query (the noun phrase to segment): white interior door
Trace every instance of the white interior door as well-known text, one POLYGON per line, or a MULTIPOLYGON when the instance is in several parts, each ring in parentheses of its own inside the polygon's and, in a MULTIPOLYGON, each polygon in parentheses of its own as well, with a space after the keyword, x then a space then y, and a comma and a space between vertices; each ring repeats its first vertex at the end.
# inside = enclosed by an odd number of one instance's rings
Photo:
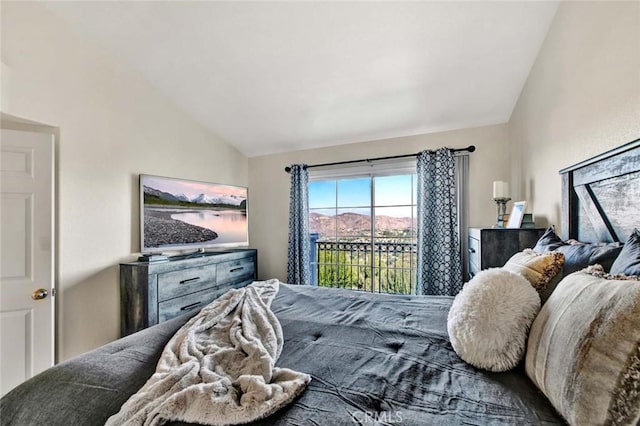
POLYGON ((0 184, 1 189, 0 214, 0 396, 35 374, 54 364, 54 337, 53 212, 53 163, 54 135, 1 129, 0 184))

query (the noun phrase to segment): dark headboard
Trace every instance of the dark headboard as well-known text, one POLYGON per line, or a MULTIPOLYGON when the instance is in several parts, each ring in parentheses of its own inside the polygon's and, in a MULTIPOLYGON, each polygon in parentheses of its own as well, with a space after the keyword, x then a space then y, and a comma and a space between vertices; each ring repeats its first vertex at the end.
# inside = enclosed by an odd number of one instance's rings
POLYGON ((640 138, 602 154, 561 170, 562 182, 562 237, 576 239, 587 242, 624 242, 636 226, 640 229, 640 138))

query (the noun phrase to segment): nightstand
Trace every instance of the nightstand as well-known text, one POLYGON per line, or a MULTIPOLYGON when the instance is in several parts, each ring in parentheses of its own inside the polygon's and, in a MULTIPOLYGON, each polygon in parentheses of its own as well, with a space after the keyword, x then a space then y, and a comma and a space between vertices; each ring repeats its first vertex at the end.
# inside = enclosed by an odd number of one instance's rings
POLYGON ((478 272, 484 269, 503 266, 514 254, 527 248, 533 248, 538 240, 543 234, 545 230, 544 228, 509 229, 499 228, 469 228, 468 244, 469 256, 469 272, 468 281, 478 272))

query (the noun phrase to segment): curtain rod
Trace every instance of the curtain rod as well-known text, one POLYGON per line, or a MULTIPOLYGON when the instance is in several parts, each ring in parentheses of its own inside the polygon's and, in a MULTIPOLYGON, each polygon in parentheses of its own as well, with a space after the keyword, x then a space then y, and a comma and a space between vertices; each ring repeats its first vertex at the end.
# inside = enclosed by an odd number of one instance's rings
MULTIPOLYGON (((347 164, 357 163, 362 162, 368 162, 381 160, 396 159, 402 158, 415 157, 419 155, 419 153, 415 153, 413 154, 409 154, 393 156, 381 157, 367 159, 353 160, 338 162, 327 163, 311 165, 306 166, 307 169, 317 167, 338 165, 347 164)), ((467 151, 468 152, 473 152, 477 149, 473 144, 465 148, 456 149, 450 148, 449 150, 454 153, 467 151)), ((290 173, 292 167, 285 167, 285 172, 290 173)))

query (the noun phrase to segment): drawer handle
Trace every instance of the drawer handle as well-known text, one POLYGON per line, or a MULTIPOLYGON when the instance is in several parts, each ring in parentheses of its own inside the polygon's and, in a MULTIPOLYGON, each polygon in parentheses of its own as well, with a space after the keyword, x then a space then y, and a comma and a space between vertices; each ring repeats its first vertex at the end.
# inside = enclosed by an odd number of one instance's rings
POLYGON ((245 268, 243 267, 236 267, 238 268, 230 269, 230 271, 228 272, 232 273, 236 272, 241 271, 245 268))
POLYGON ((474 253, 477 251, 473 248, 469 248, 468 251, 470 253, 474 253))
POLYGON ((194 303, 180 308, 181 311, 186 311, 190 310, 194 308, 202 303, 201 301, 194 303))
POLYGON ((193 277, 195 278, 191 278, 180 281, 179 284, 186 284, 197 281, 201 278, 199 277, 193 277))

